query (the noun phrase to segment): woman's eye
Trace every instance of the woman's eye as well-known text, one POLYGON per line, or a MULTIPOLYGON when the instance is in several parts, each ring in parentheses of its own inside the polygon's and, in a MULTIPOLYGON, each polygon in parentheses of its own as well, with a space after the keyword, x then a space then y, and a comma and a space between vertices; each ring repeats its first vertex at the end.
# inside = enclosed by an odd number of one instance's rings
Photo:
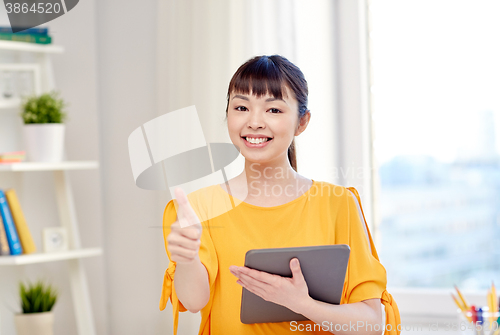
POLYGON ((235 108, 236 110, 241 111, 245 111, 248 109, 244 106, 239 106, 235 108))
POLYGON ((272 108, 270 109, 271 113, 275 114, 280 113, 282 112, 280 110, 275 108, 272 108))

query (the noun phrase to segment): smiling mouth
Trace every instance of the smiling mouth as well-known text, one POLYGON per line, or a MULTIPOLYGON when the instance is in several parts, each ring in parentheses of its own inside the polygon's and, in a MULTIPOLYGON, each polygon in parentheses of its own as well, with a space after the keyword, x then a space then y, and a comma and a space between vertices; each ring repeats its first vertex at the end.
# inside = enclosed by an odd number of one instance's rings
POLYGON ((266 142, 271 140, 274 138, 258 138, 242 137, 243 139, 252 144, 258 144, 266 142))

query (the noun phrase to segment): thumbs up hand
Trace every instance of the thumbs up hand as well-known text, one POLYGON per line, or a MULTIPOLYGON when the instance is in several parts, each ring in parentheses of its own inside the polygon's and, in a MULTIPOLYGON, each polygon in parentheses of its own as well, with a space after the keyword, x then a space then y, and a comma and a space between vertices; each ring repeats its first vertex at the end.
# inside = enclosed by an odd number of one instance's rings
POLYGON ((177 215, 177 219, 171 226, 171 231, 167 238, 168 245, 167 248, 171 255, 171 261, 174 261, 178 263, 191 263, 197 259, 198 259, 198 253, 201 242, 202 227, 198 217, 189 202, 187 197, 182 189, 178 187, 174 190, 178 204, 177 215))

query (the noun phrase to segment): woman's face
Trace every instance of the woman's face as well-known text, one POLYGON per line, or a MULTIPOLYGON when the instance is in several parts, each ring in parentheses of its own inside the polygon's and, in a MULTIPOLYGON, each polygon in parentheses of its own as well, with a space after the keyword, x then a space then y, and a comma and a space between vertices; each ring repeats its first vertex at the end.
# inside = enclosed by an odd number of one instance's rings
POLYGON ((262 96, 259 98, 251 94, 231 93, 229 98, 227 119, 228 125, 228 129, 231 140, 240 150, 241 154, 249 161, 259 163, 269 163, 278 159, 283 159, 283 154, 287 160, 287 150, 293 139, 301 131, 297 132, 298 118, 299 114, 298 109, 298 103, 291 91, 286 86, 286 93, 281 100, 269 95, 262 96))

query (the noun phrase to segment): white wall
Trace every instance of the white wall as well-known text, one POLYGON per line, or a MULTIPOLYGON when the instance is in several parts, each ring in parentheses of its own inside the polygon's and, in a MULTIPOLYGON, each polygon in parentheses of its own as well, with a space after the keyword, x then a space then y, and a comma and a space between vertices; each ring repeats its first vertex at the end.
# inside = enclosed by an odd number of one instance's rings
POLYGON ((127 140, 130 133, 145 122, 157 116, 156 50, 157 0, 135 1, 96 1, 96 34, 98 54, 99 110, 101 149, 104 235, 105 239, 107 285, 109 333, 125 335, 166 333, 168 319, 166 313, 159 312, 159 302, 164 271, 168 265, 161 227, 163 210, 166 203, 159 203, 159 193, 140 189, 135 186, 128 155, 127 140))

